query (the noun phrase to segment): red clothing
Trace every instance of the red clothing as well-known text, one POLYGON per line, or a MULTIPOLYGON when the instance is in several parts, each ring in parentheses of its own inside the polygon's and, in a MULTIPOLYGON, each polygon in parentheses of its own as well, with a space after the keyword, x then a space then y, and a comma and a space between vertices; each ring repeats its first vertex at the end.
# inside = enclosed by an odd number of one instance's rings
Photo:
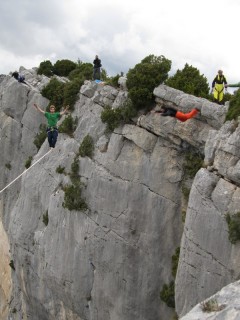
POLYGON ((190 112, 185 114, 179 111, 177 111, 175 117, 179 120, 183 122, 184 122, 189 119, 195 116, 196 114, 197 116, 198 110, 196 109, 194 109, 190 112))

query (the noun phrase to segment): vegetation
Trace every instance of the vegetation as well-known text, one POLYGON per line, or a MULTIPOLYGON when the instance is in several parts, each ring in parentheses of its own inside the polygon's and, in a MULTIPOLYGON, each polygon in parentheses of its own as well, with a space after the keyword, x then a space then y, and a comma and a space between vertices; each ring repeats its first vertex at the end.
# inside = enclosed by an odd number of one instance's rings
POLYGON ((30 157, 26 160, 25 164, 25 168, 28 169, 31 165, 32 160, 32 156, 28 156, 30 157))
POLYGON ((45 124, 41 124, 40 127, 40 131, 36 136, 33 142, 37 148, 39 150, 42 145, 44 142, 47 136, 46 129, 47 128, 45 124))
POLYGON ((182 192, 185 199, 188 200, 189 198, 190 191, 191 189, 185 185, 185 181, 182 186, 182 192))
POLYGON ((90 63, 84 63, 80 61, 78 61, 77 67, 72 71, 70 72, 68 77, 69 77, 70 80, 79 79, 80 79, 83 81, 88 79, 92 79, 93 71, 93 65, 90 63))
POLYGON ((65 171, 65 167, 58 166, 56 169, 56 172, 59 174, 63 174, 65 171))
POLYGON ((118 73, 116 76, 111 77, 107 79, 106 83, 111 86, 117 88, 119 87, 118 82, 118 80, 120 76, 118 73))
POLYGON ((70 211, 75 210, 79 211, 83 211, 87 209, 87 207, 86 203, 84 199, 82 199, 82 191, 80 187, 80 185, 67 185, 64 189, 65 194, 64 196, 64 200, 63 207, 69 209, 70 211))
POLYGON ((71 164, 71 168, 70 177, 72 184, 76 185, 80 184, 79 167, 79 161, 77 157, 77 155, 74 159, 73 163, 71 164))
POLYGON ((49 106, 52 105, 53 105, 56 107, 56 111, 60 111, 61 107, 63 106, 64 98, 64 83, 61 82, 55 78, 52 78, 48 84, 42 89, 41 94, 49 100, 50 100, 49 106))
POLYGON ((181 70, 177 70, 177 71, 174 76, 171 77, 165 81, 165 84, 176 89, 178 89, 186 93, 194 95, 198 97, 210 98, 209 97, 209 90, 210 90, 207 79, 204 75, 200 75, 200 73, 198 69, 194 67, 187 64, 185 64, 185 67, 181 70))
POLYGON ((5 164, 5 167, 10 170, 11 170, 12 166, 11 166, 10 162, 9 162, 5 164))
POLYGON ((190 150, 191 151, 186 152, 185 156, 185 160, 183 165, 185 178, 194 178, 194 177, 203 164, 203 156, 199 153, 194 152, 190 150))
MULTIPOLYGON (((173 308, 175 308, 175 293, 174 288, 175 290, 174 280, 173 280, 168 284, 164 284, 161 291, 160 292, 160 299, 166 303, 168 307, 173 308)), ((178 247, 177 249, 176 247, 175 253, 172 257, 172 275, 174 279, 175 279, 177 271, 179 259, 180 251, 180 247, 178 247)))
POLYGON ((121 107, 114 109, 113 109, 109 106, 104 109, 101 114, 101 121, 107 124, 107 129, 108 131, 112 131, 116 128, 122 124, 127 123, 129 123, 132 117, 133 118, 137 113, 135 109, 134 109, 131 101, 127 100, 125 104, 121 107))
POLYGON ((43 75, 42 74, 48 77, 52 76, 53 74, 53 66, 51 62, 52 61, 47 60, 42 62, 41 62, 37 72, 37 74, 43 75))
POLYGON ((70 82, 65 83, 64 85, 63 100, 63 104, 64 106, 68 105, 70 106, 70 110, 74 110, 74 106, 78 98, 78 96, 80 89, 84 82, 84 79, 80 79, 76 78, 70 82))
POLYGON ((9 266, 15 271, 14 261, 12 260, 10 260, 9 266))
POLYGON ((46 226, 47 226, 49 221, 48 211, 48 209, 44 215, 43 213, 43 219, 42 220, 45 225, 46 226))
POLYGON ((86 135, 88 136, 85 136, 79 148, 79 153, 81 157, 85 157, 86 156, 90 158, 92 158, 94 149, 94 143, 93 139, 90 135, 86 135))
POLYGON ((172 257, 172 275, 174 278, 175 280, 177 271, 178 266, 180 251, 180 247, 177 247, 175 251, 175 253, 172 257))
POLYGON ((229 238, 230 242, 234 244, 239 240, 240 240, 240 212, 235 213, 237 214, 230 215, 229 212, 226 216, 226 220, 228 224, 229 232, 229 238))
POLYGON ((226 117, 226 121, 227 120, 237 119, 240 115, 240 90, 239 88, 231 98, 230 100, 229 107, 226 117))
POLYGON ((167 305, 167 306, 171 308, 175 308, 175 300, 174 287, 175 289, 174 281, 171 281, 169 285, 165 284, 164 284, 162 289, 160 293, 160 297, 162 301, 164 301, 167 305))
POLYGON ((73 137, 73 134, 76 129, 78 121, 77 116, 74 120, 70 113, 70 115, 69 115, 65 118, 59 127, 59 132, 61 133, 65 133, 69 135, 71 137, 73 137))
POLYGON ((129 96, 133 103, 134 109, 147 109, 153 104, 154 100, 153 92, 154 88, 164 82, 168 77, 168 73, 171 67, 171 61, 167 59, 163 56, 158 56, 150 55, 146 57, 138 64, 132 69, 129 70, 127 74, 127 85, 129 93, 129 96))
POLYGON ((210 299, 201 303, 201 308, 203 312, 217 312, 223 310, 225 307, 225 305, 219 305, 216 299, 210 299))
POLYGON ((82 197, 82 184, 80 180, 79 171, 79 162, 77 158, 76 156, 71 166, 71 170, 70 177, 72 184, 73 185, 68 185, 64 187, 64 193, 65 191, 63 207, 68 209, 71 211, 73 210, 82 211, 87 209, 87 205, 85 201, 82 197))
POLYGON ((53 67, 53 73, 59 76, 67 77, 70 73, 72 71, 77 67, 77 64, 73 62, 72 61, 67 59, 62 59, 64 60, 57 60, 53 67))

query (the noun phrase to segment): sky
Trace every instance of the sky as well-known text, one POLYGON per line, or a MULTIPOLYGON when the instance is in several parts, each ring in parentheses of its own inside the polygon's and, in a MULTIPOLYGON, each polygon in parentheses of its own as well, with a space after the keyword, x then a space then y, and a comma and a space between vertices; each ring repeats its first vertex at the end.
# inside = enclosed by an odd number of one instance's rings
POLYGON ((240 0, 203 0, 199 1, 189 0, 98 0, 0 0, 0 7, 1 16, 0 23, 0 74, 5 74, 17 70, 22 66, 28 69, 39 66, 42 61, 49 60, 54 64, 57 60, 66 59, 93 63, 96 53, 102 61, 102 65, 110 77, 122 72, 126 73, 144 58, 149 55, 163 56, 173 62, 169 75, 173 75, 177 70, 183 69, 186 63, 198 69, 207 79, 210 85, 218 70, 222 69, 229 83, 235 83, 240 82, 240 66, 238 38, 240 6, 240 0))

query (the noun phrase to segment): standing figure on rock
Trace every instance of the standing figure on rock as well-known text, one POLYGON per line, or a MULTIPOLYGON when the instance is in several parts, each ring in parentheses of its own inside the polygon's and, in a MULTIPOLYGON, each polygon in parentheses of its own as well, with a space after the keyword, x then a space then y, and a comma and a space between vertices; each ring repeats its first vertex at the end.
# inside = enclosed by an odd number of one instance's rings
POLYGON ((53 105, 50 106, 50 112, 46 112, 39 107, 35 104, 34 103, 34 107, 40 112, 44 114, 47 119, 48 124, 47 128, 47 132, 49 145, 50 148, 55 148, 55 145, 57 141, 58 133, 57 123, 60 117, 68 111, 69 106, 65 107, 65 109, 61 112, 55 112, 55 106, 53 105))
POLYGON ((227 82, 222 70, 218 70, 218 73, 214 79, 212 83, 212 91, 214 99, 215 102, 222 105, 223 104, 224 104, 223 100, 224 96, 224 88, 227 88, 227 82))
POLYGON ((93 63, 94 67, 93 65, 93 80, 100 80, 101 73, 100 70, 102 69, 100 69, 102 65, 101 62, 101 61, 98 57, 98 55, 96 55, 94 60, 93 63))
POLYGON ((161 116, 169 116, 174 117, 183 122, 187 121, 187 120, 192 118, 197 115, 200 110, 197 108, 192 109, 189 113, 183 113, 171 107, 162 106, 160 110, 158 111, 150 111, 153 113, 160 113, 161 116))

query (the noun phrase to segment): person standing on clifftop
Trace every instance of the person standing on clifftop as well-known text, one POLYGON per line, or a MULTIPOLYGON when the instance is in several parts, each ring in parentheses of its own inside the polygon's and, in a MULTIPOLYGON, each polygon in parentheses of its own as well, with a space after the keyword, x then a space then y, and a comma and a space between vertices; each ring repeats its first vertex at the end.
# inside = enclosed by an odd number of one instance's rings
POLYGON ((55 112, 55 106, 53 105, 50 106, 50 112, 46 112, 39 107, 35 104, 34 103, 34 107, 40 112, 44 114, 47 119, 48 122, 47 131, 49 146, 51 148, 55 148, 55 147, 57 141, 58 133, 57 123, 60 117, 68 111, 69 106, 66 106, 64 110, 61 112, 55 112))
POLYGON ((93 63, 94 67, 93 65, 93 80, 100 80, 101 73, 100 70, 102 69, 100 69, 102 65, 101 62, 101 61, 98 57, 98 55, 96 55, 94 60, 93 63))
POLYGON ((227 82, 222 70, 218 70, 218 73, 214 79, 212 83, 212 90, 215 103, 216 102, 221 105, 224 104, 223 100, 224 94, 224 88, 227 88, 227 82))

